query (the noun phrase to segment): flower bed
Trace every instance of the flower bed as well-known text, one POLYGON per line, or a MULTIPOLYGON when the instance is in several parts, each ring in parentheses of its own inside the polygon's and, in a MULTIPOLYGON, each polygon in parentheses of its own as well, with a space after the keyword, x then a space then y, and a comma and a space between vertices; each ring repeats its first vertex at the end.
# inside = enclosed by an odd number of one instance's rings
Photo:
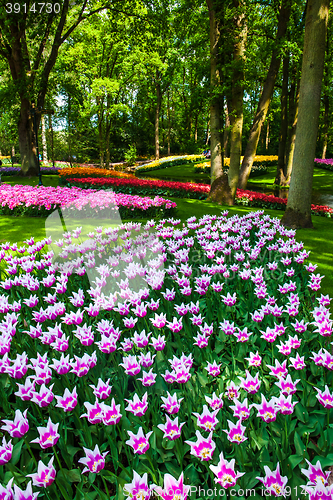
POLYGON ((285 229, 279 221, 259 212, 228 218, 226 211, 219 216, 190 217, 184 225, 175 220, 124 224, 117 228, 96 228, 88 242, 80 241, 80 227, 53 243, 60 253, 54 263, 49 239, 35 243, 32 237, 22 248, 2 243, 0 368, 1 394, 0 414, 3 434, 0 475, 2 498, 11 499, 13 488, 17 498, 36 498, 39 491, 56 500, 124 498, 148 500, 151 490, 164 498, 208 498, 216 486, 218 498, 229 490, 234 497, 262 495, 299 497, 307 490, 313 499, 331 498, 333 487, 327 485, 326 467, 332 464, 331 444, 333 361, 327 341, 332 335, 328 296, 317 295, 322 277, 315 273, 316 266, 304 263, 309 254, 295 238, 295 231, 285 229), (200 486, 205 493, 197 494, 200 486))
POLYGON ((55 188, 51 187, 37 186, 34 187, 28 186, 2 184, 0 187, 0 213, 8 215, 46 216, 56 208, 66 208, 68 213, 75 215, 75 213, 82 214, 86 216, 109 217, 111 212, 119 212, 120 216, 125 217, 136 217, 161 215, 165 212, 177 207, 175 203, 157 196, 153 199, 148 197, 133 196, 119 193, 105 192, 89 189, 59 187, 55 188))
POLYGON ((136 167, 135 173, 141 173, 149 171, 158 170, 173 166, 191 163, 201 159, 204 159, 203 155, 185 155, 183 156, 167 157, 157 160, 155 160, 147 164, 136 167))
MULTIPOLYGON (((237 189, 236 204, 239 204, 247 206, 260 207, 269 208, 279 210, 284 210, 287 203, 287 199, 276 197, 272 195, 268 195, 252 191, 237 189)), ((327 206, 323 206, 311 204, 311 213, 314 215, 319 215, 331 218, 333 215, 333 209, 327 206)))
MULTIPOLYGON (((137 179, 97 178, 67 178, 67 185, 78 186, 82 186, 86 188, 92 187, 102 189, 107 189, 111 187, 115 192, 132 193, 134 192, 142 195, 154 193, 162 196, 171 196, 185 198, 205 199, 210 191, 210 185, 206 184, 202 184, 178 182, 169 181, 137 179)), ((279 210, 284 210, 287 203, 287 199, 285 199, 257 192, 237 189, 235 203, 239 205, 274 209, 279 210)), ((312 215, 319 215, 327 217, 332 217, 333 213, 333 209, 327 206, 322 206, 311 204, 312 215)))
POLYGON ((131 178, 135 178, 134 174, 130 174, 117 171, 99 168, 89 167, 80 167, 66 168, 66 167, 59 170, 59 177, 62 182, 66 182, 66 179, 74 176, 78 178, 83 178, 88 177, 92 178, 95 177, 99 178, 104 177, 108 178, 108 177, 131 178))
MULTIPOLYGON (((259 163, 257 164, 253 164, 252 169, 251 167, 250 177, 254 177, 262 175, 267 173, 268 171, 267 165, 259 163)), ((194 166, 194 171, 197 172, 208 173, 210 174, 211 165, 210 161, 206 161, 208 162, 199 163, 195 165, 194 166)), ((230 162, 230 158, 226 158, 225 161, 225 167, 230 167, 229 166, 230 162)), ((225 168, 224 171, 227 175, 229 169, 225 168)))
MULTIPOLYGON (((21 168, 17 167, 1 167, 0 170, 0 175, 3 176, 18 176, 22 175, 22 171, 21 168)), ((58 174, 61 169, 57 167, 41 167, 41 171, 42 175, 54 175, 58 174)))
POLYGON ((93 187, 94 188, 105 189, 112 188, 115 192, 132 193, 143 195, 154 193, 159 195, 163 192, 163 196, 173 196, 185 198, 190 198, 205 199, 210 190, 210 186, 206 184, 189 183, 169 181, 157 180, 139 179, 135 177, 129 179, 117 178, 89 178, 67 178, 67 185, 74 186, 81 186, 85 188, 93 187))
POLYGON ((333 171, 333 159, 315 159, 314 161, 316 167, 331 171, 333 171))

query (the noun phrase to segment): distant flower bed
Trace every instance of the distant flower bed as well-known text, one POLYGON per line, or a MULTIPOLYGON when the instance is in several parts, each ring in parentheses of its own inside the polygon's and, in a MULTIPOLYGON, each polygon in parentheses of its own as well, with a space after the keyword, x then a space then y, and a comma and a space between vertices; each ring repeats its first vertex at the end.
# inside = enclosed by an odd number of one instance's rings
POLYGON ((162 215, 167 211, 176 207, 176 203, 169 201, 157 196, 153 199, 148 197, 133 196, 126 194, 107 192, 102 193, 92 189, 87 189, 60 187, 55 188, 51 187, 28 186, 4 184, 0 186, 0 214, 11 215, 46 216, 57 208, 67 208, 71 214, 80 213, 90 217, 98 216, 99 217, 109 216, 112 211, 118 211, 122 217, 136 217, 162 215))
POLYGON ((315 159, 314 161, 316 167, 331 171, 333 171, 333 159, 315 159))
MULTIPOLYGON (((0 169, 0 175, 3 176, 18 176, 22 174, 22 172, 21 168, 17 167, 3 167, 1 168, 0 169)), ((41 171, 42 175, 54 175, 58 174, 59 170, 59 168, 55 167, 41 167, 41 171)))
POLYGON ((65 178, 74 176, 78 178, 85 177, 91 177, 89 178, 96 177, 100 178, 103 177, 111 177, 132 178, 136 177, 132 174, 124 173, 119 171, 90 167, 78 167, 68 168, 66 167, 59 170, 59 175, 61 179, 65 179, 65 178))
MULTIPOLYGON (((284 210, 287 203, 287 199, 276 197, 272 195, 267 195, 263 193, 238 189, 237 192, 236 203, 239 204, 248 206, 268 208, 279 210, 284 210)), ((333 209, 327 206, 323 206, 311 204, 311 211, 313 215, 319 215, 331 218, 333 215, 333 209)))
POLYGON ((68 185, 89 188, 106 189, 111 188, 116 192, 126 193, 130 194, 134 192, 141 195, 151 195, 152 193, 165 196, 172 196, 184 198, 190 198, 205 199, 209 193, 210 185, 206 184, 202 184, 178 182, 157 180, 151 180, 139 179, 134 177, 129 179, 119 178, 67 178, 68 185))
MULTIPOLYGON (((268 169, 267 170, 267 165, 263 164, 256 164, 254 163, 251 169, 250 177, 254 177, 262 175, 267 173, 268 169)), ((199 163, 195 165, 194 164, 194 168, 195 172, 210 173, 211 166, 211 162, 209 161, 204 161, 206 162, 199 163)), ((225 166, 225 167, 229 167, 230 161, 229 157, 224 160, 225 166)), ((225 168, 225 173, 228 173, 229 168, 225 168)))
POLYGON ((140 173, 148 171, 164 169, 165 168, 178 165, 190 163, 194 162, 198 160, 204 159, 203 155, 185 155, 183 156, 176 156, 172 157, 172 156, 153 161, 147 164, 142 165, 136 168, 135 173, 140 173))
MULTIPOLYGON (((163 196, 170 196, 184 198, 206 199, 210 190, 210 184, 202 184, 155 180, 134 179, 104 178, 70 178, 66 180, 70 186, 81 186, 86 189, 92 188, 103 189, 112 188, 115 192, 119 192, 132 194, 134 193, 142 195, 154 193, 163 196)), ((266 194, 252 191, 238 189, 237 192, 235 202, 238 205, 267 208, 279 210, 284 210, 287 203, 286 199, 281 198, 266 194)), ((312 215, 319 215, 327 217, 332 217, 333 209, 327 206, 311 205, 312 215)))

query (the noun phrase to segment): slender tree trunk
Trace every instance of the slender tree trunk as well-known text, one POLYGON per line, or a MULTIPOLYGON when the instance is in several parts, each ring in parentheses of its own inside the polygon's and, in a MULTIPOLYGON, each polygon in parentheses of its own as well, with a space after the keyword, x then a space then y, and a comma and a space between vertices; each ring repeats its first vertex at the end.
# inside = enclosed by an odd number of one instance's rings
MULTIPOLYGON (((234 45, 234 64, 232 88, 231 110, 230 117, 231 122, 230 145, 230 163, 228 175, 228 182, 230 187, 232 198, 235 199, 239 177, 239 173, 241 160, 242 146, 243 111, 244 77, 245 49, 247 34, 247 28, 244 11, 240 11, 235 20, 237 34, 234 45)), ((238 1, 234 1, 234 6, 239 9, 241 5, 238 1)))
POLYGON ((286 168, 286 149, 288 129, 288 90, 289 68, 289 57, 285 56, 283 59, 283 74, 281 96, 281 117, 279 139, 278 162, 276 176, 275 181, 274 181, 276 185, 281 185, 284 181, 285 174, 286 168))
POLYGON ((72 147, 71 128, 71 97, 72 96, 68 95, 68 140, 69 158, 70 165, 71 167, 73 166, 72 161, 72 147))
POLYGON ((55 166, 54 155, 54 148, 53 135, 53 131, 52 120, 51 113, 48 118, 49 120, 49 137, 51 144, 51 154, 53 168, 55 166))
POLYGON ((42 115, 41 117, 42 129, 42 137, 43 155, 43 162, 47 162, 48 161, 47 150, 46 134, 45 121, 45 115, 42 115))
POLYGON ((228 103, 225 107, 225 122, 223 134, 223 156, 224 158, 229 156, 228 153, 229 138, 230 132, 230 126, 231 124, 230 119, 229 108, 228 103))
POLYGON ((156 73, 156 98, 157 100, 155 112, 155 160, 157 160, 160 158, 159 133, 159 119, 161 100, 161 91, 160 84, 158 80, 158 70, 156 73))
POLYGON ((286 169, 282 183, 283 186, 286 186, 290 184, 290 180, 292 171, 293 159, 295 147, 296 133, 297 124, 298 116, 299 94, 299 80, 297 84, 296 94, 294 97, 292 108, 292 110, 290 106, 290 111, 293 120, 291 125, 289 141, 286 164, 286 169))
POLYGON ((280 8, 278 25, 276 39, 276 44, 278 47, 273 50, 269 70, 258 105, 253 124, 250 133, 243 160, 240 172, 239 183, 240 188, 245 189, 248 181, 260 136, 262 126, 266 118, 268 109, 272 96, 277 75, 279 70, 281 58, 279 46, 286 33, 287 28, 290 15, 291 5, 291 0, 282 0, 280 8))
POLYGON ((303 55, 300 87, 299 112, 296 135, 295 149, 288 201, 286 211, 282 219, 283 224, 291 228, 313 227, 311 216, 311 203, 313 172, 319 118, 321 89, 323 74, 329 5, 329 0, 308 0, 306 15, 303 55))
POLYGON ((171 129, 171 119, 170 104, 170 100, 169 91, 168 89, 167 96, 167 115, 168 123, 167 142, 167 154, 169 157, 171 153, 169 152, 171 151, 170 147, 171 129))
POLYGON ((210 134, 209 135, 210 129, 210 119, 208 119, 207 123, 206 134, 206 138, 205 145, 207 146, 209 142, 210 134))
POLYGON ((329 118, 329 97, 327 93, 326 93, 324 97, 324 114, 323 135, 323 142, 322 159, 325 159, 326 157, 327 148, 328 144, 328 138, 329 118))

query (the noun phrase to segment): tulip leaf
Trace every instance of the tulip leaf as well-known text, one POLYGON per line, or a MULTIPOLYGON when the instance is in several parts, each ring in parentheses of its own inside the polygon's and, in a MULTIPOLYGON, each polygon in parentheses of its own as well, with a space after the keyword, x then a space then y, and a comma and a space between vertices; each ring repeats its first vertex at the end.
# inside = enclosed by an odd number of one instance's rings
POLYGON ((81 482, 81 479, 82 475, 80 469, 71 469, 73 470, 66 471, 66 478, 71 482, 81 482))
POLYGON ((14 445, 12 454, 11 463, 12 465, 16 465, 18 462, 20 458, 22 446, 24 442, 24 439, 21 439, 19 442, 14 445))
POLYGON ((303 458, 304 454, 305 450, 306 451, 304 443, 303 443, 301 438, 297 432, 295 432, 294 437, 294 442, 297 454, 303 458))
POLYGON ((292 470, 303 460, 303 456, 297 455, 291 455, 288 457, 288 461, 292 469, 292 470))

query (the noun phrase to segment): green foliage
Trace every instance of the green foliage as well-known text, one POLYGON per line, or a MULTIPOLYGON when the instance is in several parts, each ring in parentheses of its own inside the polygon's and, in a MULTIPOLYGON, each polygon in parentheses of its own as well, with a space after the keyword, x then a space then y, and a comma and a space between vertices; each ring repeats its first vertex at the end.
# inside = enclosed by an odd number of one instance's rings
POLYGON ((135 163, 137 156, 136 146, 135 145, 131 145, 127 152, 126 152, 124 156, 127 164, 129 166, 135 165, 135 163))

